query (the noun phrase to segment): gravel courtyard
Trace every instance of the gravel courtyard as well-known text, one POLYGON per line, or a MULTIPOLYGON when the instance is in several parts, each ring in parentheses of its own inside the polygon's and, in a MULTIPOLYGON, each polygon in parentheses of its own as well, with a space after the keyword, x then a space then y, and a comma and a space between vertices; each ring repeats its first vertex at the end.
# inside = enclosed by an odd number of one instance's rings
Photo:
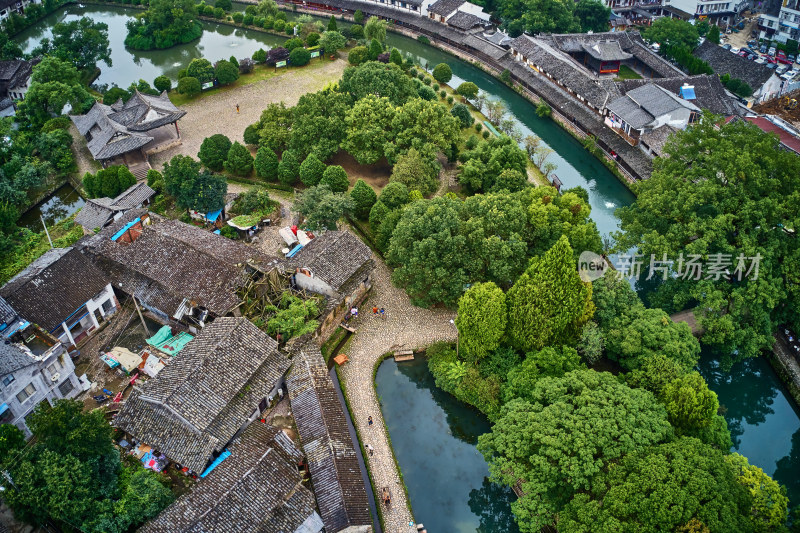
POLYGON ((160 169, 164 163, 176 155, 188 155, 196 158, 202 142, 205 138, 218 133, 224 134, 233 141, 243 142, 243 134, 246 127, 258 120, 264 108, 271 103, 283 102, 287 107, 294 106, 303 94, 321 90, 330 82, 339 80, 347 64, 347 60, 339 59, 335 61, 329 61, 321 68, 291 70, 272 78, 202 97, 180 107, 188 113, 178 123, 183 144, 150 157, 151 166, 156 169, 160 169), (236 108, 237 104, 241 107, 237 114, 236 108))

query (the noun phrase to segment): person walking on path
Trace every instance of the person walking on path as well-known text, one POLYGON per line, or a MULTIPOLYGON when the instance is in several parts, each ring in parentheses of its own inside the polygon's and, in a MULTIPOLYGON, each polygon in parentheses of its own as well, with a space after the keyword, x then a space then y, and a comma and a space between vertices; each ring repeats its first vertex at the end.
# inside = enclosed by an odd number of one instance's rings
POLYGON ((365 444, 365 447, 369 453, 370 457, 374 455, 374 449, 369 443, 365 444))
POLYGON ((236 110, 238 114, 240 111, 240 107, 238 103, 236 105, 236 110))
POLYGON ((384 308, 380 308, 379 313, 381 318, 385 318, 385 310, 384 308))
POLYGON ((371 416, 368 416, 368 425, 371 426, 373 425, 373 420, 371 416))
POLYGON ((374 306, 372 309, 373 313, 373 315, 378 315, 378 308, 374 306))
POLYGON ((354 307, 351 308, 351 315, 353 318, 357 318, 358 316, 358 308, 354 306, 354 307))

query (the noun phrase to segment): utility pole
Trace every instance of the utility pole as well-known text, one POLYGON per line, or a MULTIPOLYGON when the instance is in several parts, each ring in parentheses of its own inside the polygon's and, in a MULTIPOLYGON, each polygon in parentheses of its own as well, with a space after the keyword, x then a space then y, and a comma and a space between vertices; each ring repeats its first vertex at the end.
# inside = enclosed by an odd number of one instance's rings
POLYGON ((40 215, 40 219, 44 227, 45 232, 48 238, 51 248, 53 250, 54 246, 51 238, 49 234, 49 232, 45 223, 42 215, 40 215))
POLYGON ((136 299, 135 294, 132 293, 132 297, 135 307, 147 336, 150 337, 151 335, 141 312, 140 308, 136 299))

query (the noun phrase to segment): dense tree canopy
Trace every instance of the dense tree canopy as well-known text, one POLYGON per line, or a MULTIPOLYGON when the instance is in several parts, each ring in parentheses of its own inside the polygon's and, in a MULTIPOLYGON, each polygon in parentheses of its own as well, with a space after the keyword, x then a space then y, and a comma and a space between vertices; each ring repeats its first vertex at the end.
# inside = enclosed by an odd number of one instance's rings
POLYGON ((42 61, 33 68, 30 87, 22 101, 18 105, 17 117, 22 124, 35 129, 40 127, 48 120, 54 116, 61 115, 66 106, 70 106, 72 114, 80 114, 89 109, 95 101, 80 80, 80 75, 74 66, 53 56, 45 56, 42 61))
POLYGON ((371 61, 358 66, 346 68, 339 83, 340 91, 350 95, 352 102, 373 94, 378 97, 387 97, 393 105, 402 105, 409 98, 416 94, 415 86, 408 76, 396 65, 391 63, 387 64, 371 61))
POLYGON ((94 68, 99 61, 103 61, 110 67, 112 63, 110 53, 108 34, 108 25, 102 22, 94 22, 90 17, 82 17, 81 19, 56 23, 52 28, 52 40, 44 37, 37 48, 32 53, 36 56, 52 55, 58 58, 71 63, 78 69, 94 68))
POLYGON ((396 110, 387 97, 379 97, 370 94, 358 100, 347 112, 345 121, 347 129, 346 138, 342 146, 361 164, 373 164, 385 155, 386 147, 393 137, 393 122, 396 110))
POLYGON ((644 257, 666 258, 675 262, 667 267, 673 275, 660 282, 652 299, 653 303, 670 312, 696 307, 695 315, 704 331, 701 341, 736 359, 754 356, 772 346, 774 332, 779 323, 799 324, 800 292, 797 288, 797 267, 800 251, 793 233, 784 230, 798 228, 796 206, 800 196, 800 159, 779 147, 778 140, 742 120, 717 126, 709 115, 699 123, 675 135, 665 150, 666 157, 656 160, 653 175, 637 187, 638 197, 634 204, 619 210, 622 230, 618 242, 620 249, 638 248, 644 257), (702 260, 707 267, 699 273, 688 266, 690 258, 702 260))
POLYGON ((232 144, 229 138, 222 134, 215 134, 204 139, 198 153, 198 157, 203 164, 208 168, 215 171, 220 171, 222 170, 232 144))
POLYGON ((576 5, 575 10, 575 14, 580 23, 581 31, 585 33, 589 31, 600 32, 608 31, 611 8, 598 0, 580 0, 576 5))
POLYGON ((371 15, 364 26, 364 37, 368 40, 376 39, 380 42, 385 41, 387 28, 388 24, 387 21, 371 15))
POLYGON ((461 348, 470 359, 475 360, 480 359, 499 347, 501 340, 505 333, 507 319, 506 298, 502 290, 492 282, 474 284, 458 299, 458 312, 456 320, 461 348))
POLYGON ((325 161, 337 153, 340 145, 345 138, 346 132, 345 115, 348 110, 347 96, 332 89, 302 95, 297 104, 292 110, 293 119, 289 147, 304 159, 307 154, 314 153, 320 160, 325 161))
POLYGON ((428 157, 424 157, 414 148, 410 148, 407 153, 400 155, 392 169, 392 173, 389 181, 402 183, 407 186, 409 190, 419 190, 423 196, 429 196, 438 190, 439 186, 439 164, 434 154, 429 154, 428 157))
POLYGON ((664 409, 649 392, 631 389, 619 383, 611 374, 585 370, 577 370, 558 378, 545 377, 535 383, 530 393, 531 401, 513 400, 504 406, 501 417, 489 433, 479 437, 479 448, 489 464, 493 479, 508 485, 520 484, 524 495, 511 505, 522 531, 533 532, 553 523, 559 513, 576 492, 589 490, 610 463, 644 447, 666 441, 673 434, 664 409))
POLYGON ((354 202, 351 197, 345 193, 335 192, 325 183, 321 183, 320 185, 306 189, 296 201, 294 205, 298 212, 305 217, 305 227, 315 230, 325 229, 336 230, 337 222, 344 214, 353 211, 354 202))
POLYGON ((202 33, 202 26, 197 19, 197 9, 193 0, 150 0, 148 9, 127 23, 128 33, 125 40, 125 45, 137 50, 146 50, 170 48, 175 45, 189 42, 200 37, 202 33))
POLYGON ((571 0, 498 0, 496 13, 503 19, 504 23, 513 34, 517 35, 523 31, 534 34, 539 33, 565 33, 580 32, 580 23, 574 13, 575 7, 575 2, 571 0))
POLYGON ((602 476, 589 492, 576 496, 559 517, 559 529, 567 532, 658 531, 672 531, 696 518, 711 532, 746 531, 753 530, 748 515, 750 504, 746 490, 737 483, 731 470, 726 464, 721 452, 692 438, 682 438, 675 441, 648 448, 634 450, 617 465, 602 476))
POLYGON ((173 157, 170 161, 164 164, 163 174, 166 192, 176 200, 176 205, 184 209, 191 209, 204 213, 210 213, 223 208, 227 191, 227 183, 224 178, 204 172, 200 173, 201 164, 190 157, 177 155, 173 157))
POLYGON ((697 46, 699 35, 695 25, 683 20, 676 18, 663 17, 655 20, 642 34, 643 38, 652 43, 657 43, 663 46, 686 46, 691 52, 697 46))
POLYGON ((293 114, 292 109, 287 107, 282 103, 270 103, 261 115, 259 121, 247 128, 252 132, 245 131, 245 143, 252 144, 251 140, 257 140, 260 146, 267 147, 277 153, 282 152, 286 147, 292 134, 293 114), (251 134, 253 138, 249 138, 251 134))
POLYGON ((125 165, 114 165, 101 169, 95 174, 86 173, 83 177, 83 186, 87 194, 91 198, 98 198, 103 197, 114 198, 127 189, 136 183, 136 178, 125 165))
POLYGON ((354 215, 361 219, 367 218, 372 208, 375 204, 377 200, 377 196, 375 192, 364 180, 359 178, 354 185, 353 189, 350 191, 350 195, 354 203, 354 215))

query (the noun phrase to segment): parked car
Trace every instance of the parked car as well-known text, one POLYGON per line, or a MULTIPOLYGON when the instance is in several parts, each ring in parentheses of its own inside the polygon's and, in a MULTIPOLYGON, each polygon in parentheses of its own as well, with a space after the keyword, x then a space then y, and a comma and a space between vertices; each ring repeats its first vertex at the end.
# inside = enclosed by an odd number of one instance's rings
POLYGON ((796 70, 788 70, 780 76, 783 79, 789 81, 794 79, 800 71, 796 70))
POLYGON ((733 47, 729 49, 729 51, 735 54, 738 54, 740 52, 740 48, 734 47, 733 47))
POLYGON ((777 64, 773 62, 769 62, 771 63, 767 63, 766 67, 769 69, 773 69, 773 70, 777 68, 777 64))
POLYGON ((747 42, 747 45, 752 48, 757 46, 758 44, 758 42, 756 40, 752 39, 747 42))
POLYGON ((777 59, 773 57, 767 56, 766 55, 766 59, 769 64, 775 64, 777 63, 777 59))
POLYGON ((776 54, 776 48, 773 46, 769 48, 767 52, 768 55, 774 57, 776 54))
POLYGON ((789 67, 786 65, 781 65, 776 68, 776 74, 780 76, 789 70, 789 67))
POLYGON ((726 50, 731 50, 731 44, 727 43, 726 43, 722 45, 722 48, 726 50))
POLYGON ((760 64, 765 64, 768 62, 762 57, 758 57, 760 58, 755 59, 755 63, 760 64))
POLYGON ((767 51, 767 46, 766 44, 762 44, 759 49, 759 50, 761 54, 765 54, 767 51))

